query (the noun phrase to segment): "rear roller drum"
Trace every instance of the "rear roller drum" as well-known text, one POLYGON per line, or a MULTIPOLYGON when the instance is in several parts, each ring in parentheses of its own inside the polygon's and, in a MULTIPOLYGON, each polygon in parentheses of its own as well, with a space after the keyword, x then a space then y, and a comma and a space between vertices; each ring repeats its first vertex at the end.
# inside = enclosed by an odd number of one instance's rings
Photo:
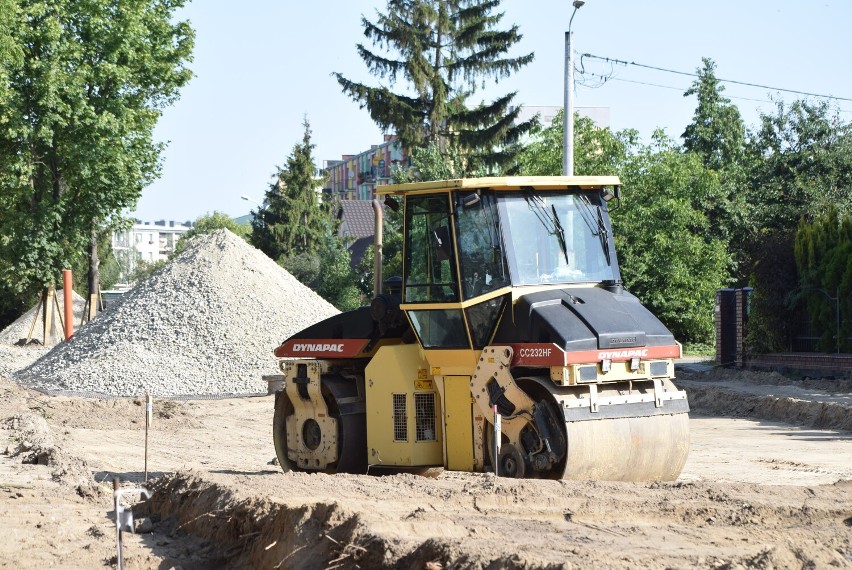
POLYGON ((275 393, 275 404, 273 422, 273 440, 277 459, 279 464, 284 472, 288 472, 296 469, 296 464, 288 459, 287 454, 286 418, 293 413, 293 405, 283 390, 275 393))
MULTIPOLYGON (((358 393, 356 381, 328 375, 322 377, 322 395, 328 410, 329 416, 337 420, 337 461, 324 470, 330 472, 365 473, 367 466, 366 433, 366 418, 364 400, 358 393)), ((283 471, 304 470, 288 457, 287 448, 287 418, 295 414, 293 404, 285 392, 281 391, 276 393, 275 411, 273 421, 273 439, 277 457, 283 471)), ((313 418, 306 418, 301 423, 300 430, 301 434, 300 441, 305 448, 315 450, 320 446, 324 436, 320 424, 313 418)))
POLYGON ((323 395, 329 410, 329 414, 338 420, 338 461, 333 471, 348 473, 366 473, 367 469, 366 414, 364 396, 359 396, 356 381, 338 376, 323 376, 323 395))

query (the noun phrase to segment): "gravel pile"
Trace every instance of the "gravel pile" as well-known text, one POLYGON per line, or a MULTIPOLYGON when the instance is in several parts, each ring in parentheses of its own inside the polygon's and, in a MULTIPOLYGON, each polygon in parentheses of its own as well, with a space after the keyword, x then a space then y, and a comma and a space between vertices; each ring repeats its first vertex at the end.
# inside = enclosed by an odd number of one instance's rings
MULTIPOLYGON (((36 339, 41 343, 43 334, 43 316, 40 312, 40 303, 37 304, 0 332, 0 343, 7 344, 14 344, 22 339, 26 339, 30 331, 37 311, 39 315, 31 338, 36 339)), ((72 290, 74 325, 75 331, 78 327, 86 304, 85 298, 72 290)), ((62 326, 54 307, 54 327, 46 345, 52 346, 62 341, 64 337, 62 326)), ((64 291, 60 289, 55 292, 59 306, 59 310, 64 318, 64 291)))
POLYGON ((52 347, 46 347, 39 345, 30 345, 23 347, 0 343, 0 377, 6 377, 15 371, 29 365, 50 351, 52 347))
POLYGON ((212 234, 195 238, 183 252, 146 281, 125 294, 96 319, 87 324, 67 343, 62 343, 30 366, 12 374, 18 382, 46 391, 92 392, 115 396, 135 396, 148 392, 155 396, 184 396, 265 393, 266 386, 261 377, 278 371, 272 351, 286 338, 308 326, 340 312, 261 252, 227 230, 220 230, 212 234))

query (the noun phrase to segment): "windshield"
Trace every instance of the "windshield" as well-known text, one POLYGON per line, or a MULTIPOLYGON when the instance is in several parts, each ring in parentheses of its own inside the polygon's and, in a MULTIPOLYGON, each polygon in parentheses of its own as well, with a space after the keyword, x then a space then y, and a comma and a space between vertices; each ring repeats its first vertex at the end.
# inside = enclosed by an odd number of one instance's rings
POLYGON ((610 251, 611 237, 607 222, 608 218, 598 193, 586 192, 539 192, 531 189, 518 192, 500 194, 498 198, 513 285, 524 285, 551 283, 598 282, 618 279, 616 262, 610 251))

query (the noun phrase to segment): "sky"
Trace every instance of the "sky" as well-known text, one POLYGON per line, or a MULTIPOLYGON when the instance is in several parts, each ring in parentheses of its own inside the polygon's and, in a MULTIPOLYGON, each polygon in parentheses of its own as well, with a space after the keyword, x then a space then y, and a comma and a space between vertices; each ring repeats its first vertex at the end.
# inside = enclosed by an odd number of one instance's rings
MULTIPOLYGON (((143 221, 167 220, 191 221, 216 211, 237 217, 257 206, 241 196, 260 203, 274 173, 302 139, 304 118, 310 122, 317 166, 346 154, 356 154, 382 142, 382 133, 366 112, 341 91, 331 72, 373 85, 379 85, 356 53, 356 44, 364 41, 361 16, 375 22, 376 11, 385 9, 385 0, 291 2, 278 0, 195 0, 177 14, 190 21, 197 34, 194 59, 189 65, 195 75, 175 104, 165 110, 154 136, 167 144, 161 177, 144 190, 135 211, 127 214, 143 221)), ((781 89, 852 99, 852 74, 847 72, 852 48, 852 3, 847 0, 796 2, 785 0, 718 0, 714 2, 687 0, 587 0, 574 16, 572 26, 578 68, 582 62, 586 75, 576 75, 575 106, 608 108, 611 129, 636 128, 646 140, 657 127, 678 140, 693 114, 697 100, 682 95, 695 78, 641 66, 694 73, 705 56, 715 61, 717 78, 761 85, 767 88, 725 83, 725 95, 738 106, 747 126, 756 126, 760 112, 773 112, 772 98, 790 102, 802 96, 776 90, 781 89), (579 56, 583 53, 642 65, 619 65, 579 56), (608 76, 605 83, 588 73, 608 76)), ((565 32, 574 9, 570 0, 503 0, 501 28, 517 24, 523 37, 509 55, 535 54, 534 62, 497 84, 492 79, 474 96, 488 101, 515 90, 517 105, 562 106, 564 98, 565 32)), ((834 100, 843 120, 852 122, 852 101, 834 100)))

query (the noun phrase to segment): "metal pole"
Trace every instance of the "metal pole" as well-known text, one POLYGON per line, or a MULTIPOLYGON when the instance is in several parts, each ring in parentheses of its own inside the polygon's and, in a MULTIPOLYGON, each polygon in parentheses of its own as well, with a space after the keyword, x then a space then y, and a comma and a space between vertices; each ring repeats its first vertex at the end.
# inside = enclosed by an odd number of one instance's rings
POLYGON ((114 510, 116 519, 117 565, 118 570, 122 570, 124 567, 123 563, 122 542, 122 534, 119 513, 119 509, 120 495, 116 492, 119 488, 119 481, 118 477, 113 478, 114 500, 114 510))
POLYGON ((494 469, 495 477, 499 475, 499 458, 501 442, 501 417, 496 404, 493 405, 494 421, 494 469))
POLYGON ((144 481, 148 482, 148 467, 147 463, 148 457, 148 434, 152 419, 152 409, 153 411, 152 400, 150 394, 146 392, 146 403, 145 440, 144 463, 144 481))
POLYGON ((379 296, 382 292, 382 273, 383 251, 383 212, 381 203, 377 199, 373 199, 372 203, 374 211, 374 296, 379 296))
POLYGON ((573 102, 574 80, 573 75, 574 61, 572 41, 573 32, 569 30, 565 34, 565 67, 564 90, 564 112, 563 147, 563 175, 568 176, 573 176, 574 168, 574 107, 573 102))
POLYGON ((835 304, 836 302, 836 351, 838 355, 840 352, 840 299, 839 295, 840 287, 839 284, 836 289, 835 304))

